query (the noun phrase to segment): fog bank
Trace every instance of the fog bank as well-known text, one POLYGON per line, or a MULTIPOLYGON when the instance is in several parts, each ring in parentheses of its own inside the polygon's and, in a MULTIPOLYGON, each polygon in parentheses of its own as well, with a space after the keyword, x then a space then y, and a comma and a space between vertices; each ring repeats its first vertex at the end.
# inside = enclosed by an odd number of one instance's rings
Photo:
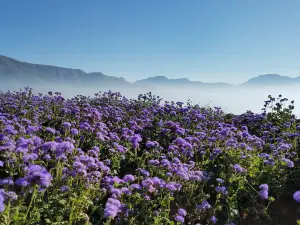
MULTIPOLYGON (((268 101, 268 94, 277 97, 281 94, 290 100, 295 100, 295 114, 300 118, 300 88, 296 86, 258 87, 247 87, 217 88, 187 88, 173 87, 171 88, 167 87, 159 88, 149 87, 149 88, 134 86, 131 88, 126 88, 113 86, 101 87, 97 86, 81 87, 70 86, 58 84, 34 84, 29 86, 32 87, 36 93, 41 93, 45 94, 49 91, 56 91, 61 92, 64 97, 69 98, 79 95, 92 96, 100 91, 104 92, 105 91, 111 90, 115 92, 119 92, 128 98, 137 98, 139 94, 144 94, 150 91, 155 95, 159 96, 165 100, 170 101, 178 101, 185 102, 190 99, 193 104, 199 104, 202 106, 208 105, 212 107, 216 106, 221 107, 223 111, 238 114, 244 113, 248 110, 255 112, 260 113, 266 99, 268 101)), ((27 85, 21 84, 2 84, 0 86, 0 91, 6 91, 8 90, 15 91, 25 87, 27 85)))

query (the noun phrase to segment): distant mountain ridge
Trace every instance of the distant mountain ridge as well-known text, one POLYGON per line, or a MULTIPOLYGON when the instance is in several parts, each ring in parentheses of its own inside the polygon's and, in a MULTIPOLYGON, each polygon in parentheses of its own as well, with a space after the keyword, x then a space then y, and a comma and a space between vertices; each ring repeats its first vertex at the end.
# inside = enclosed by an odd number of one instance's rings
POLYGON ((101 72, 97 72, 87 73, 82 70, 78 69, 73 69, 54 66, 37 64, 22 62, 12 58, 4 56, 0 56, 0 77, 2 81, 9 82, 22 82, 33 83, 44 82, 57 83, 57 82, 69 84, 100 84, 107 85, 113 83, 119 85, 127 85, 133 85, 127 81, 123 78, 121 78, 105 75, 101 72))
POLYGON ((134 87, 138 86, 143 87, 176 87, 205 88, 203 87, 212 88, 226 88, 240 86, 261 86, 284 85, 300 85, 300 76, 295 78, 273 74, 260 75, 250 79, 245 83, 238 85, 234 85, 222 82, 214 83, 206 83, 198 81, 190 81, 189 79, 185 78, 170 79, 164 76, 159 76, 149 77, 145 79, 137 80, 133 84, 122 78, 106 75, 100 72, 94 72, 88 73, 80 69, 75 69, 46 65, 22 62, 10 57, 0 55, 0 78, 2 83, 24 82, 29 84, 42 82, 47 83, 55 83, 76 85, 80 85, 84 84, 88 85, 108 87, 114 86, 129 87, 134 87))
POLYGON ((276 74, 266 74, 264 75, 260 75, 256 77, 250 79, 245 83, 241 85, 256 85, 260 86, 261 85, 291 85, 300 84, 300 77, 292 78, 287 76, 283 76, 276 74))
POLYGON ((216 88, 225 87, 233 87, 234 85, 226 83, 221 82, 215 83, 205 83, 198 81, 190 81, 189 79, 185 78, 170 79, 164 76, 157 76, 155 77, 151 77, 144 79, 141 80, 137 80, 137 81, 133 83, 139 85, 158 86, 163 86, 161 87, 169 86, 173 87, 180 86, 196 88, 199 87, 211 88, 216 87, 216 88))

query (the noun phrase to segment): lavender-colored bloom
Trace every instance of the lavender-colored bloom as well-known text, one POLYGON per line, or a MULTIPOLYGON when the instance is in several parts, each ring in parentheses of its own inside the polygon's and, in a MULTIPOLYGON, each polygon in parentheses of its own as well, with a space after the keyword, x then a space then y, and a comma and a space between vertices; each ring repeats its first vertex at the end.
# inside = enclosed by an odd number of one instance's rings
POLYGON ((188 174, 184 173, 186 172, 179 171, 175 173, 181 178, 185 180, 189 180, 189 178, 188 174))
POLYGON ((150 174, 147 170, 139 168, 137 170, 135 170, 143 175, 143 176, 148 177, 150 176, 150 174))
POLYGON ((140 190, 142 188, 140 184, 132 184, 128 187, 133 190, 135 189, 140 190))
POLYGON ((78 135, 79 133, 78 129, 74 128, 71 129, 71 134, 74 136, 78 135))
POLYGON ((28 171, 27 176, 29 182, 34 182, 40 186, 41 187, 48 187, 51 183, 52 177, 50 173, 48 173, 44 167, 37 165, 31 165, 28 167, 28 171))
POLYGON ((38 159, 38 155, 35 153, 31 153, 33 154, 25 155, 22 157, 24 163, 28 163, 30 161, 28 160, 33 161, 37 159, 38 159))
POLYGON ((4 141, 8 140, 8 137, 3 134, 0 133, 0 141, 4 141))
POLYGON ((174 184, 166 184, 165 188, 171 191, 176 191, 177 189, 174 184))
POLYGON ((197 205, 197 209, 204 210, 211 208, 211 206, 205 199, 201 204, 197 205))
POLYGON ((74 147, 73 143, 69 142, 62 142, 58 144, 56 150, 56 155, 59 156, 63 154, 67 153, 71 154, 73 151, 75 147, 74 147))
POLYGON ((215 216, 211 216, 211 218, 210 219, 213 224, 215 224, 217 222, 217 218, 215 216))
POLYGON ((196 181, 201 181, 202 179, 200 176, 196 175, 190 175, 189 178, 189 180, 196 181))
POLYGON ((266 184, 262 184, 258 187, 263 190, 268 190, 268 185, 266 184))
POLYGON ((217 148, 213 150, 213 154, 217 155, 221 153, 223 151, 221 149, 217 148))
POLYGON ((121 190, 116 188, 114 188, 110 191, 111 193, 113 198, 120 198, 122 194, 121 190))
POLYGON ((228 192, 226 188, 227 187, 221 186, 219 186, 215 188, 216 191, 225 195, 229 193, 228 192))
POLYGON ((183 208, 179 208, 181 209, 178 209, 178 215, 185 217, 187 214, 187 213, 183 208))
POLYGON ((159 164, 159 160, 149 160, 149 164, 152 165, 158 165, 159 164))
POLYGON ((146 143, 146 147, 148 148, 152 148, 157 146, 156 145, 155 143, 151 141, 147 141, 146 143))
POLYGON ((133 194, 132 193, 129 188, 125 187, 122 187, 121 190, 121 192, 127 195, 133 194))
POLYGON ((168 172, 166 174, 167 177, 172 177, 173 176, 172 173, 168 172))
POLYGON ((170 161, 166 159, 162 159, 164 160, 161 160, 161 165, 164 166, 165 166, 165 167, 170 165, 170 161))
POLYGON ((291 168, 295 166, 294 165, 293 161, 292 161, 289 159, 283 158, 282 161, 286 163, 287 167, 291 168))
POLYGON ((3 212, 5 210, 5 206, 4 201, 1 201, 1 192, 0 194, 0 212, 3 212))
POLYGON ((106 203, 104 211, 104 217, 107 218, 115 218, 118 212, 121 207, 121 204, 119 200, 113 198, 109 198, 107 202, 106 203))
POLYGON ((12 178, 10 177, 6 178, 5 178, 1 180, 0 178, 0 185, 14 185, 14 182, 12 178))
POLYGON ((8 133, 6 134, 16 135, 18 132, 14 130, 14 127, 10 125, 8 125, 4 128, 4 132, 8 133))
POLYGON ((183 216, 178 215, 176 216, 175 217, 175 221, 179 222, 180 223, 184 223, 185 219, 183 216))
POLYGON ((43 159, 45 159, 47 161, 51 159, 51 156, 48 154, 44 156, 43 159))
POLYGON ((15 184, 21 186, 25 187, 29 185, 29 183, 27 179, 25 178, 18 178, 15 182, 15 184))
POLYGON ((133 175, 129 174, 128 174, 124 176, 123 179, 125 182, 131 182, 135 180, 135 177, 133 175))
POLYGON ((300 203, 300 191, 296 191, 293 195, 293 199, 297 202, 300 203))
POLYGON ((235 164, 233 167, 236 172, 239 173, 243 172, 244 170, 239 164, 235 164))
POLYGON ((267 184, 263 184, 259 186, 260 190, 259 194, 262 199, 268 199, 268 185, 267 184))
POLYGON ((9 191, 5 193, 6 197, 12 200, 17 200, 18 199, 18 195, 14 192, 13 191, 9 191))
POLYGON ((68 128, 72 127, 71 126, 71 123, 67 122, 63 122, 62 125, 65 129, 68 128))
POLYGON ((4 162, 0 160, 0 167, 3 167, 4 166, 4 162))
POLYGON ((55 134, 56 130, 55 132, 55 129, 48 127, 44 130, 47 132, 52 133, 50 134, 55 134))
POLYGON ((60 191, 63 192, 67 192, 71 189, 67 186, 64 185, 60 187, 60 191))
POLYGON ((46 152, 52 150, 56 150, 56 149, 58 145, 58 143, 54 141, 49 141, 51 142, 45 142, 41 147, 44 152, 46 152))
POLYGON ((223 182, 224 184, 224 180, 220 178, 217 178, 216 180, 217 182, 222 184, 223 182))

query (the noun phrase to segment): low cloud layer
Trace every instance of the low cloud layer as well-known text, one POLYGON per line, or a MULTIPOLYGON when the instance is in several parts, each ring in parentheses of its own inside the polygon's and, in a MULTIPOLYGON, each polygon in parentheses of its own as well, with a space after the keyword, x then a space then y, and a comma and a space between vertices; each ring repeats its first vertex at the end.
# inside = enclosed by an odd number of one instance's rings
MULTIPOLYGON (((214 106, 220 107, 226 112, 238 114, 246 112, 248 110, 260 113, 266 99, 268 101, 268 94, 276 98, 280 94, 289 99, 289 102, 294 99, 295 103, 295 114, 300 118, 300 101, 299 88, 295 87, 279 86, 266 88, 262 87, 258 88, 243 87, 229 88, 217 88, 200 90, 200 88, 195 89, 179 88, 145 88, 137 87, 133 88, 113 87, 102 88, 92 87, 69 86, 57 84, 35 84, 29 86, 33 88, 36 93, 41 93, 45 94, 49 91, 58 91, 62 93, 64 97, 69 98, 78 95, 92 96, 100 91, 104 92, 105 91, 111 90, 115 92, 120 92, 128 98, 136 98, 140 94, 144 94, 150 91, 155 95, 162 97, 165 100, 172 101, 180 101, 185 102, 190 99, 195 104, 214 106)), ((0 91, 8 91, 6 90, 16 91, 29 85, 23 83, 5 84, 1 83, 0 86, 0 91)))

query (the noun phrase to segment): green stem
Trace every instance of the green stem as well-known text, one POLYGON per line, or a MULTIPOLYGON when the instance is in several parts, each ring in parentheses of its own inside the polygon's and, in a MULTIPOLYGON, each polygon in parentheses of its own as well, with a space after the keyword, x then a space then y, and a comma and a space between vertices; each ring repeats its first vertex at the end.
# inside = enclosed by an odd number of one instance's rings
POLYGON ((37 189, 36 186, 35 186, 33 190, 31 198, 27 211, 25 215, 25 220, 26 222, 29 212, 29 211, 32 205, 33 201, 34 200, 37 189))
POLYGON ((73 215, 74 201, 72 201, 71 208, 71 210, 69 218, 69 225, 72 225, 73 215))

